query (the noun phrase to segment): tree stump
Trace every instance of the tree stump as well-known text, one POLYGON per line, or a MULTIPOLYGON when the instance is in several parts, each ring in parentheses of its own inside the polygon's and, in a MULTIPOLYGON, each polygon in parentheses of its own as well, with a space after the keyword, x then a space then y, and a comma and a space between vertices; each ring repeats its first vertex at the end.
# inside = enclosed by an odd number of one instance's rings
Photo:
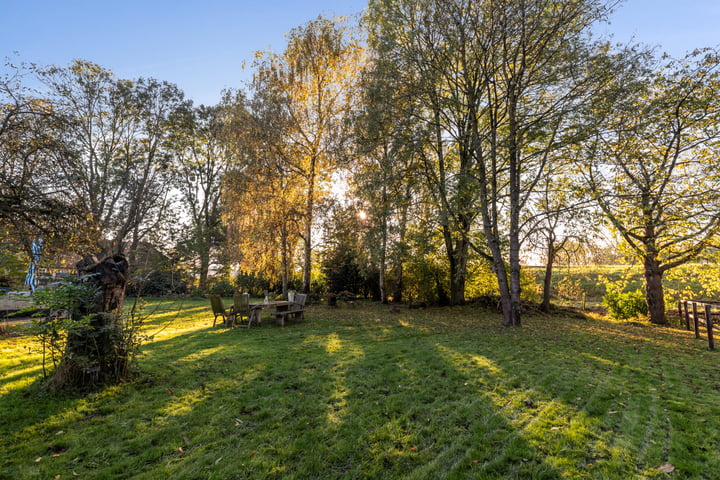
POLYGON ((82 323, 69 331, 65 351, 50 380, 49 387, 54 390, 68 388, 83 388, 91 385, 117 383, 128 375, 130 355, 128 341, 128 334, 123 327, 122 310, 129 269, 128 263, 124 256, 116 255, 97 262, 87 257, 77 265, 80 281, 94 292, 77 310, 71 313, 71 319, 82 323))

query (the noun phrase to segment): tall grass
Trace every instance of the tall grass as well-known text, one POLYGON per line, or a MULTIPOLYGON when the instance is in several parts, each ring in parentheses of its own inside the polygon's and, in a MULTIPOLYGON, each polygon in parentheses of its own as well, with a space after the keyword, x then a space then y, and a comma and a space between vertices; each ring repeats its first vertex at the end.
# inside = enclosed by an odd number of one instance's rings
POLYGON ((154 302, 157 309, 145 327, 153 340, 145 346, 136 380, 87 395, 50 396, 43 393, 38 352, 27 327, 12 327, 12 335, 0 338, 0 478, 187 479, 388 479, 507 479, 637 479, 671 477, 720 479, 720 372, 717 355, 685 331, 583 317, 526 315, 523 328, 502 329, 500 315, 471 307, 400 311, 395 314, 380 305, 362 304, 354 308, 309 307, 305 322, 237 329, 211 328, 212 314, 206 301, 154 302))

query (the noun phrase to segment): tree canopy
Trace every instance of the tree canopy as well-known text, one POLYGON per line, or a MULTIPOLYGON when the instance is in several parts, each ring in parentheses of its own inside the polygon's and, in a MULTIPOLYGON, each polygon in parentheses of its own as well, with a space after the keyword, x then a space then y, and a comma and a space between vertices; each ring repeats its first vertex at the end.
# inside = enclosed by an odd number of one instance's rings
MULTIPOLYGON (((472 294, 478 272, 491 272, 507 327, 521 324, 523 255, 533 249, 545 257, 548 280, 556 257, 565 245, 589 243, 603 230, 617 235, 645 270, 646 300, 652 322, 665 323, 662 274, 696 258, 714 242, 718 228, 718 53, 702 49, 682 59, 661 58, 640 45, 615 46, 592 33, 619 2, 586 0, 371 0, 363 20, 319 17, 290 31, 285 50, 257 52, 251 84, 227 92, 219 105, 194 107, 177 85, 153 79, 118 79, 110 70, 83 59, 66 66, 16 68, 0 82, 0 159, 2 163, 0 215, 16 239, 29 246, 38 235, 48 235, 61 244, 132 256, 145 242, 193 272, 202 291, 212 288, 212 277, 238 271, 279 289, 330 290, 354 284, 381 301, 421 300, 462 305, 472 294), (32 76, 41 85, 31 90, 24 81, 32 76)), ((549 310, 549 279, 544 308, 549 310)))

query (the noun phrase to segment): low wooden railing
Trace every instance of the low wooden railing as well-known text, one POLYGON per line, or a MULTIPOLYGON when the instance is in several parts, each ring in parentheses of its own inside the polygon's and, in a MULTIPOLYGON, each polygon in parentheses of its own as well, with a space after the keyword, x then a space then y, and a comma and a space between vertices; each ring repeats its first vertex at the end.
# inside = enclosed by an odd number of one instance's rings
POLYGON ((708 342, 710 350, 714 350, 714 330, 720 322, 720 302, 685 300, 678 301, 678 308, 681 318, 684 322, 687 330, 690 330, 690 323, 692 319, 696 338, 701 338, 700 333, 700 326, 704 325, 707 332, 708 342))

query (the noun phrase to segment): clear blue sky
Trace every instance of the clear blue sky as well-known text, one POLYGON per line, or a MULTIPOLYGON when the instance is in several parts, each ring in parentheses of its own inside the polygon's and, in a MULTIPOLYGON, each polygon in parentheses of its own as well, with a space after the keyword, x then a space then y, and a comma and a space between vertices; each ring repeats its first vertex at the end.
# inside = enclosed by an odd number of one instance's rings
MULTIPOLYGON (((281 52, 285 45, 284 33, 322 13, 348 15, 362 11, 367 0, 177 0, 173 1, 161 0, 0 0, 0 54, 13 60, 63 66, 75 59, 90 60, 112 70, 120 78, 152 77, 176 83, 196 103, 214 104, 219 101, 221 89, 240 87, 249 76, 248 70, 242 71, 243 62, 251 63, 255 51, 269 49, 281 52)), ((627 41, 633 36, 636 41, 656 46, 677 57, 696 47, 720 45, 720 0, 629 0, 614 14, 611 25, 600 30, 615 33, 618 41, 627 41)))

